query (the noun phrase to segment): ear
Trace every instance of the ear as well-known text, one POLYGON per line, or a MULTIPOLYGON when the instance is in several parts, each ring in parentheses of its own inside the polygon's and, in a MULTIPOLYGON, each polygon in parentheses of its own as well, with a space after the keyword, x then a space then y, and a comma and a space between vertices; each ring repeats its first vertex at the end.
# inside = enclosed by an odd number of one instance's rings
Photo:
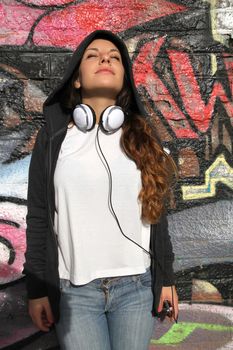
POLYGON ((77 90, 78 89, 81 87, 81 82, 80 84, 79 77, 76 81, 75 79, 74 86, 77 90))

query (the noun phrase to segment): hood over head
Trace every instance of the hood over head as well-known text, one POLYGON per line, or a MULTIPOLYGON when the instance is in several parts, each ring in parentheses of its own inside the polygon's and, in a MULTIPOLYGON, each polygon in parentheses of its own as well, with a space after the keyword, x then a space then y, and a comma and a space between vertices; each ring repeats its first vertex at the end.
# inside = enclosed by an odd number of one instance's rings
POLYGON ((52 91, 45 101, 43 107, 46 120, 50 126, 50 132, 52 133, 58 130, 62 127, 64 127, 64 124, 68 117, 67 112, 65 113, 60 104, 61 94, 71 79, 74 73, 79 66, 85 50, 92 41, 96 39, 105 39, 110 41, 116 45, 119 50, 121 54, 126 77, 128 84, 132 92, 133 99, 134 111, 139 113, 141 115, 146 116, 147 114, 145 110, 141 101, 134 82, 132 69, 132 65, 131 60, 129 56, 128 50, 124 42, 118 36, 107 30, 96 30, 88 35, 79 45, 73 54, 63 77, 60 83, 54 91, 52 91))

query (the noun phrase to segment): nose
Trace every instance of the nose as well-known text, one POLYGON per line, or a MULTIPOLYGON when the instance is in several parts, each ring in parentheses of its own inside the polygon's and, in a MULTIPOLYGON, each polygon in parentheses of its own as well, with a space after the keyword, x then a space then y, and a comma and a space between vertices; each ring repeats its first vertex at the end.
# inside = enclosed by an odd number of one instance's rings
POLYGON ((106 62, 110 63, 110 58, 108 54, 103 54, 100 58, 100 63, 102 63, 106 62))

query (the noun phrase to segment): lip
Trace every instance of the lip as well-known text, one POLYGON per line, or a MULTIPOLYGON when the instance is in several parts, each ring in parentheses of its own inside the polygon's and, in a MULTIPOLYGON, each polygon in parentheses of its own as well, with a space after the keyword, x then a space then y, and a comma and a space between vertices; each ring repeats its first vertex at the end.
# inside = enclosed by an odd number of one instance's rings
POLYGON ((97 69, 96 73, 105 73, 103 72, 108 73, 114 74, 114 73, 111 69, 105 68, 103 68, 98 70, 97 69))

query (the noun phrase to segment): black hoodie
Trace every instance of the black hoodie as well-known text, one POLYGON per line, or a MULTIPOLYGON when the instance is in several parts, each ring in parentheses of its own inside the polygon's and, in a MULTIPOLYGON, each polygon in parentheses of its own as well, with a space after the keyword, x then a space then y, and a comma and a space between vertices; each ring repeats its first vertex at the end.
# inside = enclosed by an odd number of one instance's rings
POLYGON ((132 93, 134 109, 134 112, 146 117, 147 114, 141 101, 134 82, 132 68, 132 64, 129 55, 128 50, 125 44, 119 37, 115 35, 111 32, 106 30, 96 30, 87 36, 80 44, 74 52, 72 56, 66 71, 59 85, 48 97, 44 103, 43 108, 44 113, 46 121, 48 124, 49 133, 53 134, 57 132, 64 124, 64 115, 65 111, 61 109, 60 101, 61 93, 68 84, 72 77, 75 70, 80 64, 83 55, 85 50, 92 41, 99 38, 108 40, 114 43, 121 53, 122 61, 125 71, 127 81, 132 93))
MULTIPOLYGON (((53 177, 57 159, 62 142, 65 137, 68 124, 71 118, 70 112, 62 107, 60 101, 62 93, 70 80, 74 72, 79 65, 85 50, 92 41, 99 38, 108 40, 114 43, 119 50, 121 54, 127 80, 133 96, 134 111, 143 117, 147 118, 146 112, 140 99, 133 79, 132 66, 128 51, 126 46, 122 40, 111 32, 103 30, 98 30, 93 32, 84 39, 73 54, 64 76, 59 85, 48 97, 44 103, 43 107, 46 124, 39 131, 33 151, 29 171, 28 198, 27 231, 26 230, 27 244, 27 249, 25 255, 24 273, 26 274, 26 282, 28 297, 32 299, 48 296, 56 322, 59 318, 59 302, 60 296, 58 266, 58 258, 57 239, 53 229, 54 211, 55 211, 53 177)), ((153 255, 151 266, 152 276, 152 289, 154 297, 154 301, 152 307, 152 314, 156 315, 162 286, 174 285, 174 277, 172 265, 174 258, 168 228, 166 216, 163 215, 159 223, 151 226, 150 249, 153 255)))

